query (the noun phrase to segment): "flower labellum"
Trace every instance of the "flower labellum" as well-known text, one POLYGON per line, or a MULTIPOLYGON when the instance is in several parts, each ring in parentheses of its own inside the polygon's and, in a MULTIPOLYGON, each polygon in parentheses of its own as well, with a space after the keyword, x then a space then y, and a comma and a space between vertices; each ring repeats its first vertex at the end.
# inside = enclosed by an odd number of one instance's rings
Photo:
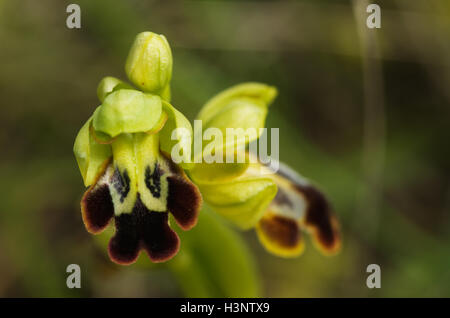
MULTIPOLYGON (((303 229, 312 234, 315 244, 323 253, 329 255, 334 254, 340 249, 340 242, 339 225, 330 205, 324 195, 306 179, 301 176, 287 166, 280 163, 278 172, 273 174, 268 174, 278 186, 277 194, 256 226, 256 231, 261 242, 266 249, 276 255, 284 257, 294 257, 300 255, 303 251, 304 246, 301 234, 301 230, 303 229)), ((261 169, 266 169, 266 167, 258 167, 261 169)))

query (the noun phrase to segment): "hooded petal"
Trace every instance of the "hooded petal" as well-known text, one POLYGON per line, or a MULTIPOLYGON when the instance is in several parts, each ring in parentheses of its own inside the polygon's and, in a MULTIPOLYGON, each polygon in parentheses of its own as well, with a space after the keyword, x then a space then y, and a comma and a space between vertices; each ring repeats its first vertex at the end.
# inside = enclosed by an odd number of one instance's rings
POLYGON ((111 137, 115 137, 123 133, 132 133, 149 131, 159 122, 162 112, 161 98, 157 95, 145 94, 136 90, 126 89, 120 89, 107 95, 103 103, 95 113, 93 120, 93 126, 95 130, 108 135, 111 137))

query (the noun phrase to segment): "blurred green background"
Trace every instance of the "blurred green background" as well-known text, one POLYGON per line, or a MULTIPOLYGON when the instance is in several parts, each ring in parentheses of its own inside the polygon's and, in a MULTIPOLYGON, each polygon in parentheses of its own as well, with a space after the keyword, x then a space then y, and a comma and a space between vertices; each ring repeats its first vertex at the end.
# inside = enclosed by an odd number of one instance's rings
POLYGON ((47 297, 112 297, 233 296, 299 297, 450 297, 450 150, 450 2, 446 0, 402 0, 376 1, 382 8, 382 29, 369 30, 365 26, 365 0, 238 1, 36 0, 0 0, 0 200, 0 296, 47 297), (154 266, 141 261, 136 266, 122 267, 111 263, 100 244, 84 229, 78 204, 84 189, 72 151, 76 133, 98 104, 95 87, 103 76, 110 75, 125 79, 124 62, 129 48, 136 34, 144 29, 166 35, 172 47, 174 57, 173 104, 192 120, 205 101, 224 88, 243 81, 261 81, 278 87, 280 95, 270 109, 267 127, 280 127, 280 156, 282 160, 321 186, 335 207, 342 226, 343 246, 341 253, 333 257, 322 256, 308 241, 304 255, 290 261, 269 255, 258 242, 254 231, 240 232, 206 209, 197 228, 183 234, 181 253, 166 264, 154 266), (82 289, 66 288, 66 266, 73 263, 80 264, 82 273, 82 289), (66 24, 66 6, 73 2, 81 6, 81 29, 67 29, 66 24), (381 289, 367 289, 366 284, 366 266, 373 263, 381 265, 381 289))

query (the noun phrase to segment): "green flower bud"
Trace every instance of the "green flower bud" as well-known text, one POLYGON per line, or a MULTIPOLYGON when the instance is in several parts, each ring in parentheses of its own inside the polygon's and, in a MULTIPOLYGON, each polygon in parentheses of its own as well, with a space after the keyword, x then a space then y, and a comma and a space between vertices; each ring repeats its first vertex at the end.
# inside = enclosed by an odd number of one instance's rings
POLYGON ((143 32, 138 34, 132 46, 126 61, 125 70, 130 81, 135 85, 144 91, 159 95, 167 91, 172 74, 172 55, 170 47, 165 37, 151 32, 143 32))

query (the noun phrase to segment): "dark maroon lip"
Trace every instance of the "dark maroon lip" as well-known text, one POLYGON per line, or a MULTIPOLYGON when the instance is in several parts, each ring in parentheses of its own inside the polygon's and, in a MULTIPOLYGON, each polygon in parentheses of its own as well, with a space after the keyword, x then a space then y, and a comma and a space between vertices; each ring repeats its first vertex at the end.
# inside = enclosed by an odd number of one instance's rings
MULTIPOLYGON (((82 216, 86 229, 93 234, 99 234, 106 228, 113 218, 116 230, 108 245, 108 253, 112 261, 118 264, 127 265, 135 263, 142 249, 146 252, 152 262, 163 262, 172 258, 179 251, 180 241, 178 234, 169 227, 169 211, 182 230, 189 230, 196 225, 202 201, 200 190, 190 181, 182 170, 171 168, 167 177, 168 186, 166 211, 153 211, 147 208, 143 202, 140 193, 136 193, 136 199, 132 211, 122 213, 114 217, 114 205, 110 191, 118 191, 121 203, 129 194, 129 179, 121 175, 128 176, 125 169, 121 174, 116 168, 110 178, 103 177, 112 166, 106 166, 100 174, 95 184, 88 188, 81 201, 82 216)), ((157 164, 152 174, 146 169, 146 187, 153 197, 160 198, 161 194, 161 179, 164 173, 157 164)))

